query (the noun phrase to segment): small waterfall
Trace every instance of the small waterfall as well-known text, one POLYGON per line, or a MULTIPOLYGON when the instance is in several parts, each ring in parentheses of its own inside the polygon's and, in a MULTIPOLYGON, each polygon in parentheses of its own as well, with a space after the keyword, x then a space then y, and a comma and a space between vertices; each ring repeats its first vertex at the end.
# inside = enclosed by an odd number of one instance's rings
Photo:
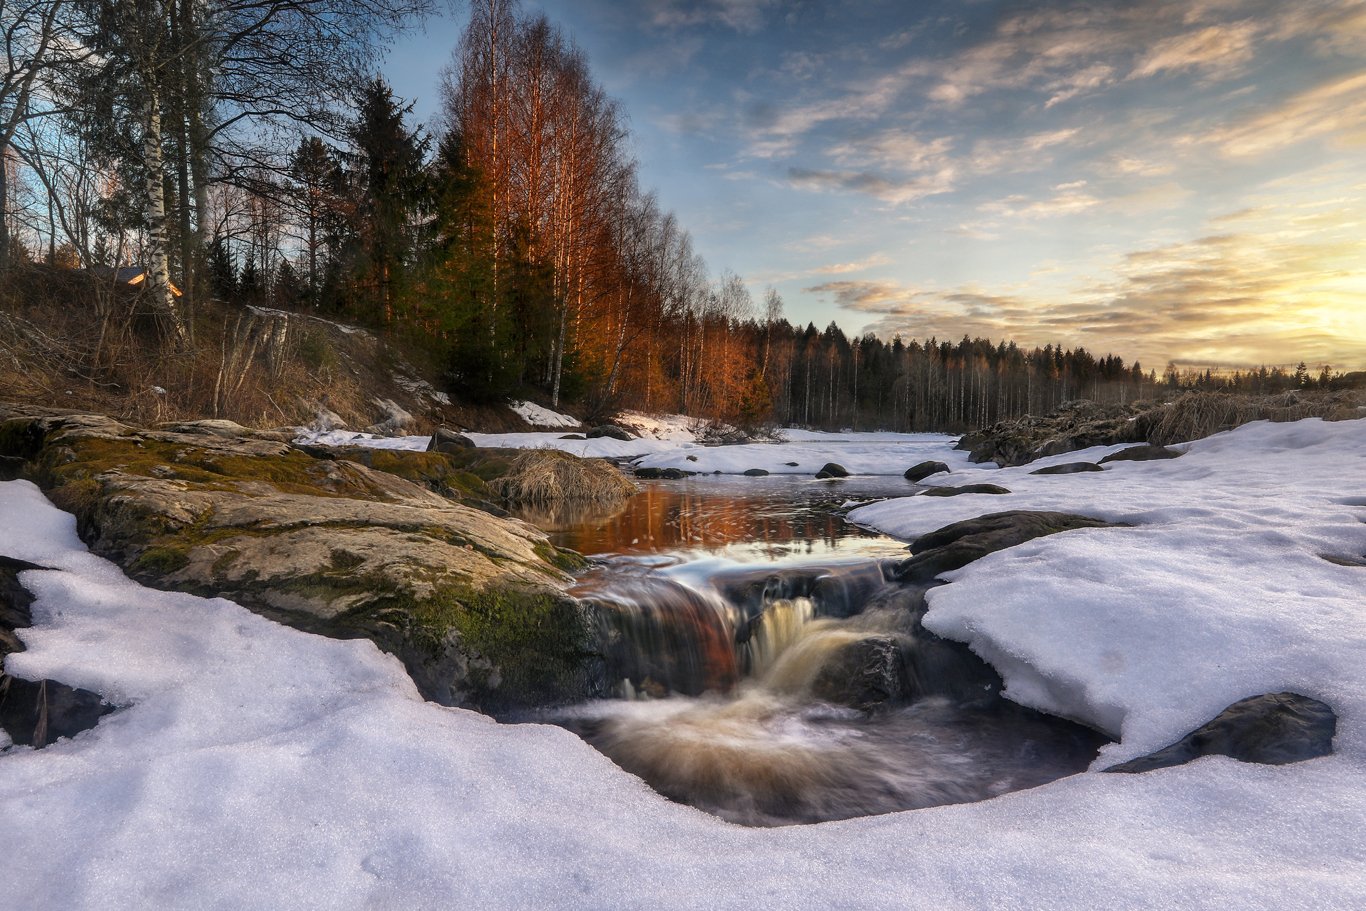
POLYGON ((1086 729, 1002 701, 999 676, 964 646, 940 639, 921 628, 925 589, 889 584, 876 560, 823 565, 763 567, 691 563, 672 568, 609 572, 585 580, 576 594, 597 607, 603 655, 624 699, 602 701, 559 711, 551 716, 667 796, 741 824, 786 825, 976 800, 1043 783, 1085 769, 1105 739, 1086 729))
POLYGON ((886 585, 878 562, 865 560, 795 569, 728 567, 700 578, 690 575, 672 576, 665 572, 638 572, 588 580, 575 593, 596 607, 600 639, 611 679, 621 680, 620 694, 653 698, 669 694, 699 695, 706 692, 728 692, 743 678, 761 676, 801 637, 806 627, 818 617, 846 617, 858 610, 868 593, 886 585))

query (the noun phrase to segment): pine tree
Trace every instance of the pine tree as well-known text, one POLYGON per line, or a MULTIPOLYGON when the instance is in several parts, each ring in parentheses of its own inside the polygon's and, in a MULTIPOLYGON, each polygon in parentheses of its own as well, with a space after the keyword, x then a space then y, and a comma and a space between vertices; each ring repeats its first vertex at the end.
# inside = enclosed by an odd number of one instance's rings
POLYGON ((357 119, 351 129, 355 175, 355 270, 361 305, 386 326, 395 322, 395 308, 408 279, 415 252, 416 218, 427 206, 429 191, 424 164, 428 143, 419 128, 409 129, 404 120, 412 112, 412 104, 402 104, 382 77, 376 76, 360 93, 357 119))

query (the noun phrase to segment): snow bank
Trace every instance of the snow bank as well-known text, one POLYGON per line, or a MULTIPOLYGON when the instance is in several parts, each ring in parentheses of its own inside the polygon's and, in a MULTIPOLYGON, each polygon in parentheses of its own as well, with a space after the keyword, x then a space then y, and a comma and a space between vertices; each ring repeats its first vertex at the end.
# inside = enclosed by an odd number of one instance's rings
POLYGON ((710 447, 681 445, 677 448, 656 450, 638 462, 637 467, 677 468, 704 473, 741 474, 750 469, 762 469, 773 474, 815 475, 828 462, 840 463, 852 474, 901 475, 911 466, 928 459, 941 460, 963 472, 981 472, 967 461, 967 452, 950 449, 954 438, 936 434, 850 433, 841 434, 788 430, 783 432, 791 442, 781 443, 755 443, 710 447))
POLYGON ((41 751, 15 747, 0 757, 0 815, 7 860, 0 868, 0 903, 17 907, 424 908, 1051 908, 1366 908, 1361 832, 1366 828, 1366 689, 1361 568, 1332 566, 1314 553, 1366 553, 1366 422, 1244 428, 1200 443, 1173 463, 1120 463, 1106 474, 1031 478, 992 472, 1018 493, 1004 498, 905 499, 860 510, 860 519, 919 529, 1003 506, 1064 506, 1142 522, 1135 528, 1070 533, 1034 542, 976 563, 933 595, 932 624, 1040 669, 1034 678, 1122 713, 1126 741, 1105 757, 1113 761, 1175 739, 1241 695, 1291 688, 1328 701, 1341 715, 1336 755, 1285 767, 1255 766, 1216 757, 1145 775, 1086 774, 986 802, 779 830, 740 829, 660 798, 566 731, 540 726, 500 726, 478 715, 421 702, 398 663, 365 641, 333 641, 284 628, 226 602, 142 589, 79 545, 72 522, 25 482, 0 483, 0 553, 56 567, 22 576, 38 596, 25 652, 11 657, 13 671, 95 689, 127 707, 84 734, 41 751))
POLYGON ((1095 459, 1123 447, 1106 447, 991 472, 991 480, 1013 491, 1008 495, 893 499, 852 511, 850 520, 905 539, 982 513, 1013 509, 1070 511, 1130 524, 1133 528, 1076 530, 1001 551, 948 576, 955 584, 931 592, 927 628, 967 643, 1004 673, 1011 699, 1096 725, 1124 738, 1101 753, 1100 768, 1160 748, 1245 696, 1288 689, 1326 701, 1343 716, 1336 747, 1359 761, 1366 753, 1360 722, 1366 702, 1366 568, 1335 565, 1321 555, 1366 555, 1366 513, 1359 495, 1366 490, 1366 421, 1328 423, 1315 419, 1291 424, 1256 423, 1187 445, 1187 454, 1170 461, 1109 463, 1104 472, 1056 476, 1030 475, 1040 464, 1095 459))

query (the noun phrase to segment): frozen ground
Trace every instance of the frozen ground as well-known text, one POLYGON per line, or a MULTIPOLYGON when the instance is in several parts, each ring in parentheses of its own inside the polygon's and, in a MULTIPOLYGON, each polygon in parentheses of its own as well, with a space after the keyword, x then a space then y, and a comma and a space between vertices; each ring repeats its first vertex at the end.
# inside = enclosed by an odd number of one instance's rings
POLYGON ((1016 494, 891 501, 858 511, 857 519, 899 533, 915 533, 973 513, 1037 506, 1089 511, 1136 523, 1134 528, 1078 531, 1036 541, 975 563, 935 593, 929 623, 998 659, 1014 696, 1122 729, 1125 740, 1101 757, 1104 765, 1174 740, 1240 696, 1290 689, 1325 700, 1340 714, 1335 756, 1274 768, 1214 758, 1143 775, 1085 774, 986 802, 778 830, 737 828, 659 797, 563 729, 498 725, 478 715, 421 702, 399 665, 366 642, 327 640, 281 627, 227 602, 144 590, 80 545, 72 522, 25 482, 0 483, 0 553, 55 567, 22 576, 38 596, 27 651, 10 658, 12 672, 96 689, 126 707, 83 735, 39 751, 15 747, 0 756, 0 825, 5 830, 0 906, 31 908, 1001 908, 1342 909, 1366 907, 1366 615, 1362 568, 1335 566, 1317 554, 1366 554, 1366 422, 1255 425, 1198 443, 1175 462, 1118 464, 1104 475, 1030 477, 1017 470, 989 472, 1016 494))

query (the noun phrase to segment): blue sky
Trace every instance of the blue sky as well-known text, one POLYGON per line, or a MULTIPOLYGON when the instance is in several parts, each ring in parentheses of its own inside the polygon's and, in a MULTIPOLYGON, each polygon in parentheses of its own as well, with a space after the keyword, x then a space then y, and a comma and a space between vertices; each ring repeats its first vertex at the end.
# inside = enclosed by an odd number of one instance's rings
MULTIPOLYGON (((790 319, 882 335, 1012 338, 1024 344, 1063 343, 1139 359, 1146 367, 1327 363, 1339 369, 1366 369, 1366 0, 1077 3, 715 0, 526 0, 526 10, 542 10, 586 51, 596 76, 628 113, 643 184, 679 215, 715 274, 726 267, 743 276, 757 300, 769 285, 781 292, 790 319)), ((428 114, 436 104, 438 76, 464 28, 462 15, 435 20, 394 48, 385 69, 397 90, 428 114)))

